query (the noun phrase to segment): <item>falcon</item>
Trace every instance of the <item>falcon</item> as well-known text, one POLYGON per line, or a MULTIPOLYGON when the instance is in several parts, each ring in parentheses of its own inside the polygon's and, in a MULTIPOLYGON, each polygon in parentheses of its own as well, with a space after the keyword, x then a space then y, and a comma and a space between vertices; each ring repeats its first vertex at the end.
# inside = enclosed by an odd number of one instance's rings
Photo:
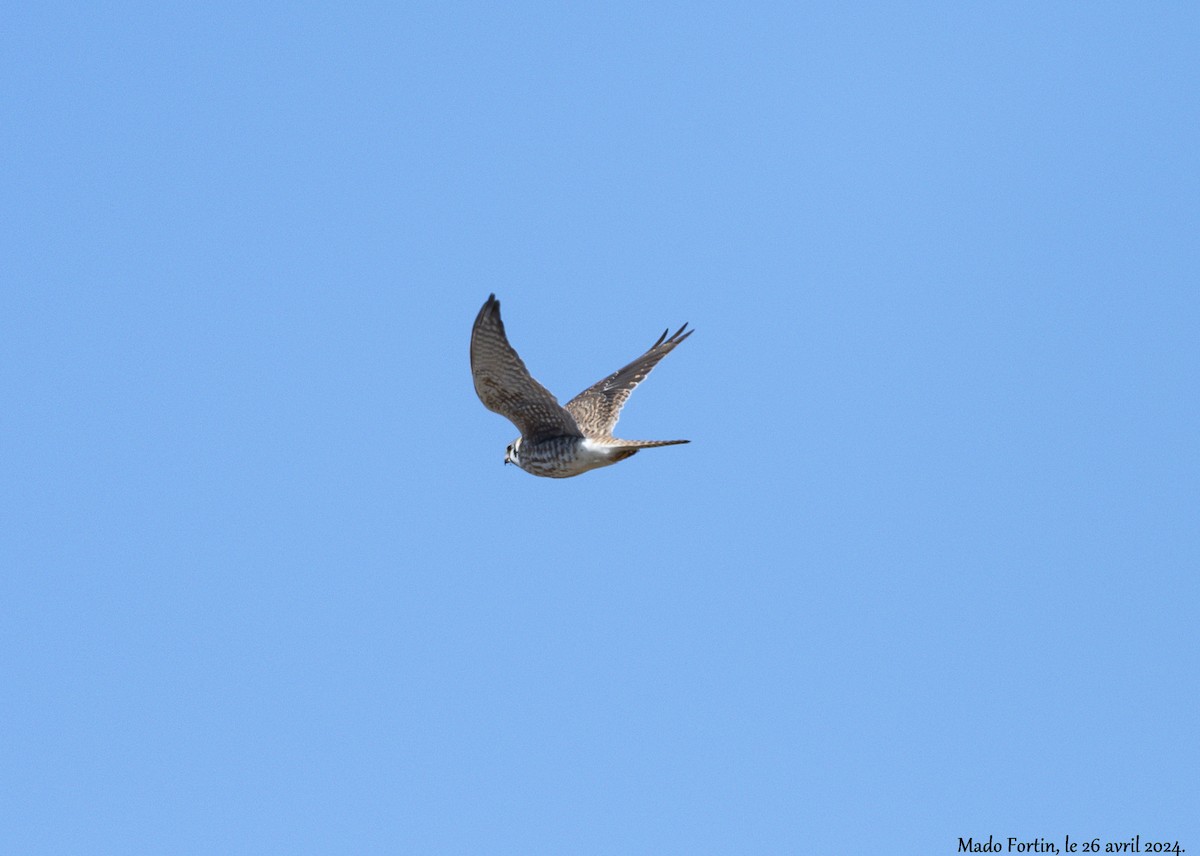
POLYGON ((521 433, 506 449, 505 460, 538 477, 565 478, 627 459, 644 448, 684 444, 689 440, 626 440, 613 438, 612 431, 629 396, 663 358, 693 333, 686 323, 670 337, 666 330, 649 350, 630 363, 579 394, 562 406, 546 388, 533 378, 507 338, 500 314, 500 303, 492 293, 479 311, 471 333, 470 358, 475 389, 484 406, 510 420, 521 433))

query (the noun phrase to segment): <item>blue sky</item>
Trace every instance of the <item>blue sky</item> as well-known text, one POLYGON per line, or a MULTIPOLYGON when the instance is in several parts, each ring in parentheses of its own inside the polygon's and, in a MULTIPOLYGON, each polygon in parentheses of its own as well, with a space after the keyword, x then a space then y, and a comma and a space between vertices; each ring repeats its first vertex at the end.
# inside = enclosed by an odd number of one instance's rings
POLYGON ((200 4, 115 3, 10 9, 0 39, 0 278, 0 478, 0 851, 15 853, 955 853, 958 837, 1160 839, 1199 849, 1197 432, 1200 14, 1192 4, 200 4), (639 354, 668 325, 697 328, 634 395, 619 426, 624 437, 692 439, 565 482, 534 478, 501 462, 514 428, 475 399, 466 358, 470 323, 490 291, 500 296, 510 337, 536 376, 563 400, 639 354))

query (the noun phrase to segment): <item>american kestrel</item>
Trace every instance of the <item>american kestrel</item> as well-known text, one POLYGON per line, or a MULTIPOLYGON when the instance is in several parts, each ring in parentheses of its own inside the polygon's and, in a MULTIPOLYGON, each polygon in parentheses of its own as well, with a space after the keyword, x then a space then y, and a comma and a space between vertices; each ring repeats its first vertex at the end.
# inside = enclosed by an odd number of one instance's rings
POLYGON ((689 440, 622 440, 611 436, 622 407, 635 387, 642 382, 662 358, 693 333, 685 325, 668 337, 667 331, 640 357, 592 386, 561 406, 553 395, 530 375, 524 364, 507 339, 499 311, 500 305, 493 293, 481 308, 473 327, 470 347, 471 367, 476 391, 484 406, 512 421, 522 434, 506 448, 505 463, 511 463, 536 476, 565 478, 624 460, 643 448, 689 443, 689 440))

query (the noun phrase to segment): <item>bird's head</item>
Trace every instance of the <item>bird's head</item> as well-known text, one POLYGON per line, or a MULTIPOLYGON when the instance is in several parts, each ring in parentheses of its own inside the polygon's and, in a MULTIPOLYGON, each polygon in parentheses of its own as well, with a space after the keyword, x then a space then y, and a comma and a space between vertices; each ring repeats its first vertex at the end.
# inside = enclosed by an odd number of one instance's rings
POLYGON ((507 464, 511 463, 520 466, 519 454, 520 452, 521 438, 519 437, 507 446, 504 462, 507 464))

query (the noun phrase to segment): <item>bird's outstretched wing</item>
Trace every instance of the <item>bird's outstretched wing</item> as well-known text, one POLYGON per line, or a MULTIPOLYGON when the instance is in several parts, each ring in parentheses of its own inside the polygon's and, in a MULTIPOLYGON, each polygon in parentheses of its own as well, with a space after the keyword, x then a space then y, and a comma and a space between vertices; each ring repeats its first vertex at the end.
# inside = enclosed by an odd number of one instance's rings
POLYGON ((534 443, 556 436, 583 437, 571 413, 564 409, 550 392, 533 378, 516 352, 508 342, 499 309, 499 302, 493 293, 482 307, 473 326, 470 348, 471 367, 476 391, 485 407, 507 418, 518 428, 525 442, 534 443))
POLYGON ((619 418, 621 409, 632 392, 648 375, 663 357, 695 331, 687 331, 686 323, 669 338, 666 330, 656 343, 642 355, 624 367, 585 390, 566 404, 565 408, 574 418, 585 436, 597 438, 609 438, 619 418))

